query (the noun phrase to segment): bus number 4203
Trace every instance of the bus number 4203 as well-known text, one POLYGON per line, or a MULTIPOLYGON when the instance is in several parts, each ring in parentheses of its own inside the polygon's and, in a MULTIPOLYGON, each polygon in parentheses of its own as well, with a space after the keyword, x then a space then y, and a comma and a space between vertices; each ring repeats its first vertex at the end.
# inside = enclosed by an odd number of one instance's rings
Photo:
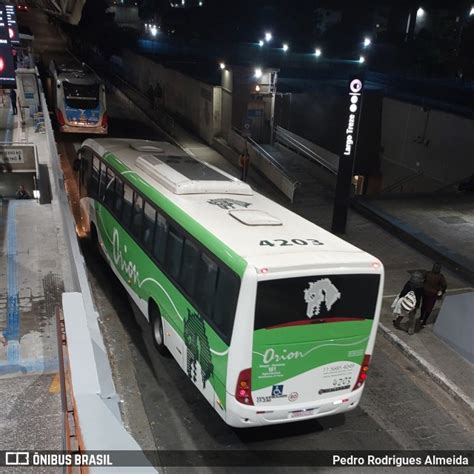
POLYGON ((259 246, 290 246, 298 245, 302 246, 313 245, 324 245, 323 243, 315 239, 293 239, 289 240, 283 239, 275 239, 271 240, 261 240, 259 246))

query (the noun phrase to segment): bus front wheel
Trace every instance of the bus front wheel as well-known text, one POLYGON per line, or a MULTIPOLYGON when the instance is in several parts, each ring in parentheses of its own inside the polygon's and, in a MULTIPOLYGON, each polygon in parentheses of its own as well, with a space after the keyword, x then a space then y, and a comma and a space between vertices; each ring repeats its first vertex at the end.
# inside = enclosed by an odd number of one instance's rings
POLYGON ((150 321, 152 333, 153 341, 156 348, 160 354, 165 355, 169 352, 167 349, 164 342, 164 334, 161 314, 155 304, 151 302, 150 307, 150 321))

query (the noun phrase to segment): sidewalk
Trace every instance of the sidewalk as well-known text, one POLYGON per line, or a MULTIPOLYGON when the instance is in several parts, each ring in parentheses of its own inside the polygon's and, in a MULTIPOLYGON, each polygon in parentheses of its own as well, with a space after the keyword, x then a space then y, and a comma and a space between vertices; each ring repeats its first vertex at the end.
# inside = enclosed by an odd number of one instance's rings
MULTIPOLYGON (((70 284, 68 261, 61 230, 62 225, 60 220, 56 202, 40 205, 35 199, 3 201, 0 207, 0 336, 2 340, 0 346, 0 450, 61 450, 63 445, 62 415, 58 367, 58 354, 55 315, 56 304, 61 304, 61 294, 70 284)), ((40 163, 49 164, 49 151, 45 134, 34 132, 34 125, 29 123, 23 133, 17 126, 18 115, 7 121, 2 113, 3 133, 13 141, 22 141, 36 144, 40 163)), ((36 472, 55 472, 55 468, 44 468, 36 472)))
MULTIPOLYGON (((352 212, 349 217, 347 234, 342 237, 346 240, 378 257, 384 264, 386 274, 384 292, 384 302, 381 315, 380 330, 386 338, 412 359, 436 382, 458 399, 474 408, 472 397, 474 392, 474 367, 433 334, 432 326, 428 325, 423 331, 412 336, 400 331, 392 332, 392 316, 390 305, 409 277, 409 271, 432 268, 432 260, 403 242, 395 235, 357 213, 352 212)), ((318 183, 312 187, 307 183, 303 195, 296 203, 291 204, 263 178, 251 170, 248 181, 251 186, 284 206, 326 229, 330 229, 332 214, 332 199, 326 195, 317 195, 318 183)), ((237 168, 229 163, 225 158, 198 138, 174 122, 172 137, 184 148, 202 160, 214 164, 235 176, 239 174, 237 168)), ((121 92, 124 99, 134 102, 148 118, 158 123, 157 112, 151 109, 145 96, 133 87, 114 77, 108 77, 121 92)), ((450 291, 473 291, 472 286, 453 272, 443 269, 450 291)), ((451 244, 448 237, 445 242, 446 247, 455 246, 455 242, 451 244)), ((100 72, 104 74, 103 68, 100 72)))
POLYGON ((385 229, 390 229, 404 240, 409 242, 421 251, 462 274, 470 283, 474 285, 474 254, 473 247, 474 225, 474 196, 470 194, 408 197, 377 199, 361 198, 353 201, 354 206, 364 214, 380 223, 385 229))

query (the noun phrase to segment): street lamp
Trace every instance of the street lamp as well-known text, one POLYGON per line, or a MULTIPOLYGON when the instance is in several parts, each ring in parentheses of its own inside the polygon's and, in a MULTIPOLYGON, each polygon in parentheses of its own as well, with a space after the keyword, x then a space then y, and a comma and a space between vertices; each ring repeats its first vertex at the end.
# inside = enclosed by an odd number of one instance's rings
POLYGON ((424 16, 425 14, 425 10, 421 7, 419 7, 416 14, 417 18, 420 18, 424 16))
POLYGON ((282 47, 283 51, 286 52, 289 50, 289 45, 285 43, 284 43, 282 47))
POLYGON ((219 66, 221 70, 225 70, 226 68, 226 66, 224 62, 221 62, 219 65, 219 66))
POLYGON ((273 37, 271 32, 266 32, 265 35, 265 40, 267 43, 271 41, 273 37))
POLYGON ((371 45, 371 39, 369 37, 365 37, 363 43, 364 48, 366 48, 371 45))
POLYGON ((260 47, 263 47, 264 45, 264 41, 263 40, 259 40, 258 44, 259 44, 260 47))
POLYGON ((362 64, 365 62, 365 58, 364 56, 360 56, 359 59, 359 63, 362 64))
POLYGON ((471 9, 469 13, 469 16, 474 16, 474 6, 472 7, 471 8, 471 9))
POLYGON ((316 48, 314 53, 316 57, 320 57, 322 54, 322 50, 320 48, 316 48))
POLYGON ((255 71, 254 75, 256 79, 260 79, 262 77, 263 73, 261 68, 256 68, 255 71))

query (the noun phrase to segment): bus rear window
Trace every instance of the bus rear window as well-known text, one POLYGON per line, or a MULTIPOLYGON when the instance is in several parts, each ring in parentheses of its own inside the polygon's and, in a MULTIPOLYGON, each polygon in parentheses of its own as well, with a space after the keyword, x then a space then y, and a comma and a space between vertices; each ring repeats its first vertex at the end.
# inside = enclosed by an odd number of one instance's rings
POLYGON ((322 275, 264 281, 258 283, 255 318, 255 329, 269 328, 277 326, 289 326, 294 325, 368 319, 374 318, 380 279, 380 275, 358 274, 348 275, 322 275))
POLYGON ((96 109, 99 104, 99 84, 86 85, 72 84, 73 83, 63 82, 66 103, 69 107, 77 109, 96 109))

